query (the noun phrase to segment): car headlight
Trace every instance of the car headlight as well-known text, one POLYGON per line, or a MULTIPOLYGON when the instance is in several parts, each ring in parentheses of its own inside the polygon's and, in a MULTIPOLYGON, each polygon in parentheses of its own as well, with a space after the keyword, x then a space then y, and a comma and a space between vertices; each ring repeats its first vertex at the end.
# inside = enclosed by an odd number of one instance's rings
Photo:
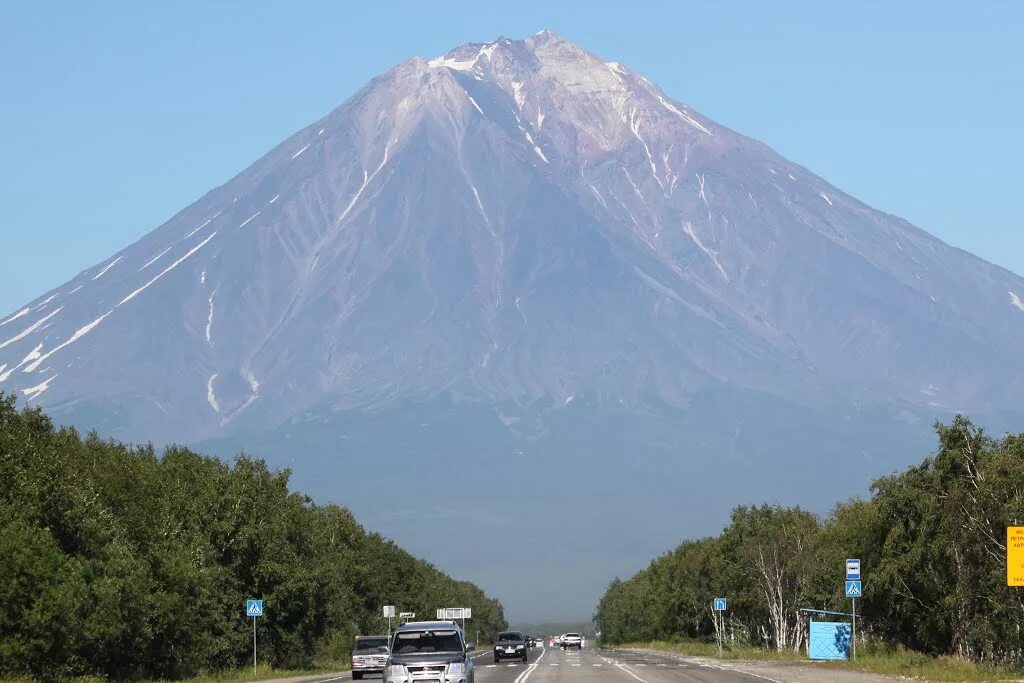
POLYGON ((516 648, 517 649, 522 650, 520 649, 524 649, 525 646, 523 645, 517 645, 516 648))
POLYGON ((404 665, 396 664, 390 664, 385 667, 385 678, 403 678, 407 676, 407 672, 404 665))
POLYGON ((467 663, 463 662, 454 662, 449 664, 448 673, 454 675, 466 675, 468 667, 467 663))

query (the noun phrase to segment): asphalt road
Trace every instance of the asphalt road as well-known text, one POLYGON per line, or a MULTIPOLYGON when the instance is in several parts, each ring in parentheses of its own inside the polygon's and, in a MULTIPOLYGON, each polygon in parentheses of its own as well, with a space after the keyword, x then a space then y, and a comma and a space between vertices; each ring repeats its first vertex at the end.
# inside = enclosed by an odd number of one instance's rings
MULTIPOLYGON (((476 683, 765 683, 775 679, 722 669, 710 664, 690 663, 654 654, 604 651, 585 648, 581 651, 563 651, 559 648, 539 647, 532 650, 529 663, 503 661, 498 664, 493 663, 493 656, 489 651, 474 656, 476 667, 476 683)), ((306 679, 304 683, 333 683, 350 677, 338 674, 306 679)), ((363 680, 378 681, 378 677, 373 676, 363 680)))

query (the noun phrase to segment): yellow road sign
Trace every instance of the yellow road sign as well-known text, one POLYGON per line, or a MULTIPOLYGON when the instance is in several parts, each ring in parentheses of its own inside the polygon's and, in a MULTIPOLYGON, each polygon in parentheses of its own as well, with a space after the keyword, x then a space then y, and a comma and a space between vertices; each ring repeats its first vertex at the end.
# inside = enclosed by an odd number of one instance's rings
POLYGON ((1006 551, 1007 555, 1007 586, 1024 586, 1024 527, 1018 526, 1007 527, 1006 551))

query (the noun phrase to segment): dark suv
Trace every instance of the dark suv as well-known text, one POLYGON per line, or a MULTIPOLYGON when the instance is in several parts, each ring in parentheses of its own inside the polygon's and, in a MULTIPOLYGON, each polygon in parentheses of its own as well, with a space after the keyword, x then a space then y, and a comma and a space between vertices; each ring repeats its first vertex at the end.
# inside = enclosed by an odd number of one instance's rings
POLYGON ((497 663, 504 659, 520 659, 524 662, 528 662, 528 644, 525 636, 520 632, 503 632, 498 634, 494 647, 494 662, 497 663))
POLYGON ((367 673, 383 673, 388 657, 388 638, 385 634, 377 636, 360 636, 356 637, 352 651, 351 663, 352 679, 359 680, 367 673))
POLYGON ((384 670, 384 680, 388 683, 412 683, 429 681, 433 683, 474 683, 474 664, 468 654, 474 646, 465 642, 463 632, 456 623, 444 621, 428 622, 409 622, 399 627, 392 637, 390 654, 384 670))

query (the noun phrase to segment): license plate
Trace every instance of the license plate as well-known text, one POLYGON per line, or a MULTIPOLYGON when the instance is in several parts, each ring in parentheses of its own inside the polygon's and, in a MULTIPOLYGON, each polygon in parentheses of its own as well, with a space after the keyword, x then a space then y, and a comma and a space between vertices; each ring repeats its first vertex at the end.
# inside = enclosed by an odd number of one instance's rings
POLYGON ((515 649, 510 647, 508 648, 506 648, 506 653, 514 653, 515 651, 515 649))

